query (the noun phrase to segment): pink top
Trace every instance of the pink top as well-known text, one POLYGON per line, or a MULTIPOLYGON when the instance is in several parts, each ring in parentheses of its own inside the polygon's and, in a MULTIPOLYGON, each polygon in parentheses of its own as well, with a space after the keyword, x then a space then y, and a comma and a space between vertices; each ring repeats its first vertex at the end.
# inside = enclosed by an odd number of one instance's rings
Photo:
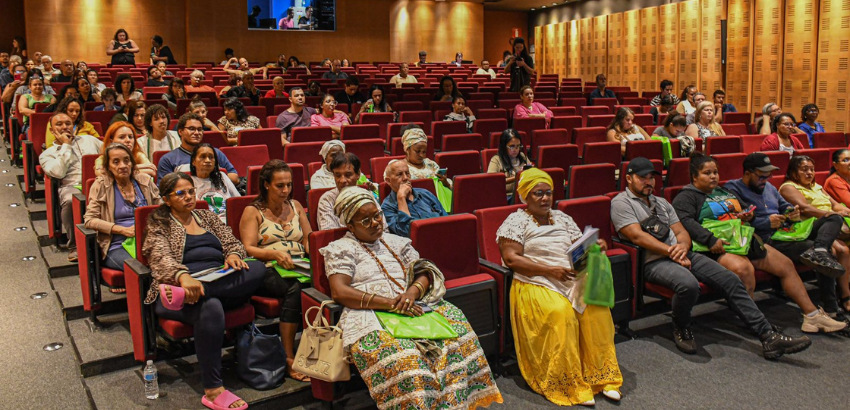
POLYGON ((282 96, 278 96, 276 93, 276 90, 272 89, 272 90, 267 91, 264 96, 264 98, 288 98, 290 97, 288 93, 284 92, 282 96))
POLYGON ((339 111, 335 111, 332 119, 328 119, 328 118, 321 114, 315 114, 311 116, 311 126, 331 126, 340 127, 346 125, 350 125, 350 121, 348 117, 345 113, 339 111))
POLYGON ((279 29, 289 29, 294 28, 294 22, 295 24, 294 18, 291 19, 287 17, 286 17, 279 20, 279 29))
POLYGON ((529 118, 529 114, 544 114, 547 125, 553 116, 552 111, 547 108, 543 105, 537 102, 533 102, 530 110, 523 105, 519 103, 514 109, 514 118, 529 118))

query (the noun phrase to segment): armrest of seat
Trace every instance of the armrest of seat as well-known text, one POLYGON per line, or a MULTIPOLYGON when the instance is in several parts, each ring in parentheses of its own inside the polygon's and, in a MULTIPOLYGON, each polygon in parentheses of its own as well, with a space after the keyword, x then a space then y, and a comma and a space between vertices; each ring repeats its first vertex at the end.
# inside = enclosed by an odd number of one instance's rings
POLYGON ((72 203, 74 223, 77 224, 83 224, 86 207, 87 200, 86 196, 81 193, 83 192, 79 192, 72 195, 72 203))
POLYGON ((614 248, 624 250, 629 254, 632 261, 632 281, 634 285, 634 306, 635 312, 643 308, 644 280, 643 269, 645 257, 645 253, 644 249, 630 242, 617 238, 613 238, 612 242, 614 248))
POLYGON ((135 259, 128 259, 125 263, 124 269, 125 283, 131 334, 133 343, 134 357, 137 361, 143 361, 154 358, 156 353, 156 340, 155 317, 153 305, 146 305, 144 301, 152 280, 150 269, 135 259))
MULTIPOLYGON (((49 237, 58 241, 61 236, 62 229, 61 212, 61 208, 59 194, 59 189, 61 185, 61 180, 45 175, 45 198, 49 232, 49 237)), ((73 234, 69 232, 68 235, 73 234)))
MULTIPOLYGON (((314 306, 320 306, 322 302, 328 301, 332 301, 331 297, 311 287, 302 290, 302 308, 305 313, 305 321, 307 320, 306 313, 307 308, 314 306), (309 306, 304 306, 306 302, 309 306)), ((325 306, 325 316, 329 324, 333 325, 337 324, 342 313, 344 307, 336 303, 330 303, 325 306)))
POLYGON ((77 224, 75 232, 78 255, 78 268, 83 299, 83 306, 85 311, 92 311, 100 308, 102 299, 101 297, 100 258, 100 251, 97 242, 97 232, 93 230, 85 228, 84 224, 77 224))
MULTIPOLYGON (((35 152, 32 141, 23 141, 22 153, 23 157, 22 161, 24 170, 25 193, 31 193, 35 191, 36 187, 36 181, 35 177, 36 173, 36 165, 38 161, 35 156, 35 152)), ((12 159, 13 163, 18 163, 17 153, 12 151, 12 159)))
POLYGON ((498 316, 501 335, 500 346, 500 352, 505 352, 511 343, 512 337, 510 321, 510 290, 513 279, 514 272, 510 269, 479 257, 479 266, 481 271, 493 277, 496 282, 498 289, 498 295, 500 311, 498 316))

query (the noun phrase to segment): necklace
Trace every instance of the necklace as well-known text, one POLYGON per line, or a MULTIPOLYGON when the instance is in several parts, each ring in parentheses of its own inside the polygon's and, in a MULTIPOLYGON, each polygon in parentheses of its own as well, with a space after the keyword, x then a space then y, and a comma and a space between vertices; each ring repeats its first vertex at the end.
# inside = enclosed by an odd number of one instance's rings
MULTIPOLYGON (((541 226, 539 222, 535 216, 526 208, 524 211, 527 215, 529 215, 534 222, 539 228, 541 226)), ((549 225, 554 225, 554 222, 550 212, 547 212, 548 224, 549 225)))
MULTIPOLYGON (((400 283, 390 276, 387 270, 383 264, 372 250, 367 247, 363 242, 358 239, 358 242, 376 262, 387 280, 388 280, 400 289, 398 290, 403 293, 405 289, 400 283)), ((403 271, 405 270, 405 267, 401 260, 395 252, 385 243, 383 239, 380 239, 380 243, 383 244, 400 265, 403 271)))

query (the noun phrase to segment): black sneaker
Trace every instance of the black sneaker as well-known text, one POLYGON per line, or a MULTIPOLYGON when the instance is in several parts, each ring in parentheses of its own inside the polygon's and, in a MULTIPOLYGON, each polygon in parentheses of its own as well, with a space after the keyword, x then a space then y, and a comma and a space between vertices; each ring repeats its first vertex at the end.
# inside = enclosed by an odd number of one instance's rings
POLYGON ((810 248, 800 255, 800 262, 818 272, 831 278, 839 278, 845 274, 845 269, 834 257, 831 253, 823 251, 815 251, 814 248, 810 248))
POLYGON ((674 325, 673 339, 675 343, 677 348, 682 352, 688 354, 695 354, 697 350, 696 342, 689 326, 682 328, 674 325))
POLYGON ((795 337, 790 337, 778 332, 771 332, 763 342, 763 353, 765 358, 769 360, 777 359, 783 355, 797 353, 807 349, 811 345, 811 341, 807 336, 795 337))

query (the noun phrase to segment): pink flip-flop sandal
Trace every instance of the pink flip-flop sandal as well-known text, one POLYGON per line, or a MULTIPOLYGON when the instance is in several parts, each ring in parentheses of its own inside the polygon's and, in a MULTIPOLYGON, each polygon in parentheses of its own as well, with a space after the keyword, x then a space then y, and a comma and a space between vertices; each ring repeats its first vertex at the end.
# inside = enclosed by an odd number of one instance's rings
POLYGON ((208 408, 214 410, 244 410, 248 408, 248 404, 247 403, 239 407, 234 408, 228 407, 235 402, 242 399, 227 390, 223 391, 214 401, 210 402, 205 395, 202 398, 202 404, 208 408))
POLYGON ((167 309, 176 311, 182 309, 184 303, 185 291, 182 287, 163 284, 159 284, 159 288, 163 306, 167 309), (166 286, 169 286, 171 290, 171 301, 168 300, 167 295, 166 286))

